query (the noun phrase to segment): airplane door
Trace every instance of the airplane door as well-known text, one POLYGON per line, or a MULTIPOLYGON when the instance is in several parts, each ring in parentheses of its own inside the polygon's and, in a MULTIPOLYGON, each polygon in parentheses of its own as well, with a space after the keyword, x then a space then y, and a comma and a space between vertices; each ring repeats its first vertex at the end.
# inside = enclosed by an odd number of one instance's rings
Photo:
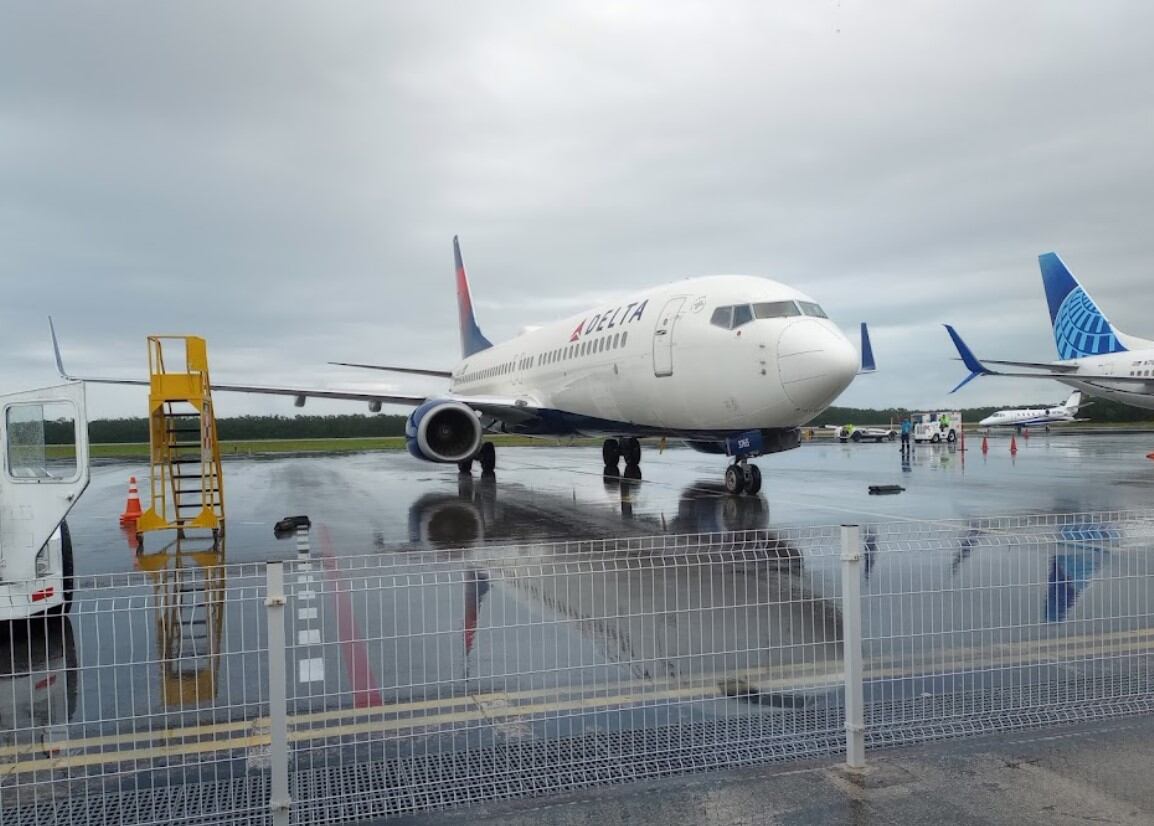
POLYGON ((88 435, 83 382, 72 383, 21 393, 0 396, 0 579, 29 580, 35 578, 35 558, 89 483, 88 435))
POLYGON ((671 376, 673 372, 672 353, 673 334, 678 314, 686 299, 682 296, 670 299, 664 306, 659 315, 653 338, 653 361, 655 377, 671 376))

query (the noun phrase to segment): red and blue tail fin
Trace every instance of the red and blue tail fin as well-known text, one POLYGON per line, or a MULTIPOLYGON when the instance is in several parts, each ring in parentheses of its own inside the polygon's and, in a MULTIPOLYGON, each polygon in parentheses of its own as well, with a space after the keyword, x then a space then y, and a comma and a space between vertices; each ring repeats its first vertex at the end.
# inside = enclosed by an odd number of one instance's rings
POLYGON ((454 236, 453 243, 455 262, 460 334, 461 338, 462 358, 466 358, 478 352, 492 347, 492 343, 484 336, 476 323, 468 280, 461 255, 458 237, 454 236))

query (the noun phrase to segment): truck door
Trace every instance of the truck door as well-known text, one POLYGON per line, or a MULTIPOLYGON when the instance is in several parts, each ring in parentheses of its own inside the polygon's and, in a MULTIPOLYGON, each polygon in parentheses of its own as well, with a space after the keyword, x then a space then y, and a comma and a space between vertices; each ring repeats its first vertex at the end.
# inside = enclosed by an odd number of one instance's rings
POLYGON ((88 436, 83 382, 73 383, 15 394, 0 395, 0 580, 20 581, 35 579, 35 557, 64 519, 89 482, 88 436))
POLYGON ((670 376, 673 372, 672 353, 673 334, 678 314, 686 299, 685 295, 670 299, 663 308, 658 318, 653 337, 653 356, 654 374, 658 377, 670 376))

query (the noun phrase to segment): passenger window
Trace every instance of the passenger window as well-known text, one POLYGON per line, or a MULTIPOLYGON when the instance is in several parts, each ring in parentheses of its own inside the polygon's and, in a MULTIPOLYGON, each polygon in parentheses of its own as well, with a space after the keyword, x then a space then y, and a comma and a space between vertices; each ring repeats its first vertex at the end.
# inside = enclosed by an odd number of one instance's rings
POLYGON ((791 301, 779 301, 777 302, 761 302, 753 305, 754 316, 758 319, 779 318, 784 317, 799 316, 801 312, 795 302, 791 301))
POLYGON ((744 304, 733 307, 733 328, 739 327, 752 321, 753 317, 750 305, 744 304))
POLYGON ((828 317, 821 307, 817 304, 813 302, 798 301, 802 311, 805 315, 820 318, 828 318, 828 317))
POLYGON ((621 339, 620 346, 624 347, 626 343, 628 333, 629 332, 625 331, 621 333, 621 339))
POLYGON ((613 339, 612 348, 615 349, 619 346, 620 335, 619 333, 614 335, 613 339))
POLYGON ((731 327, 732 323, 733 307, 728 305, 727 307, 719 307, 715 309, 711 317, 711 324, 727 329, 731 327))

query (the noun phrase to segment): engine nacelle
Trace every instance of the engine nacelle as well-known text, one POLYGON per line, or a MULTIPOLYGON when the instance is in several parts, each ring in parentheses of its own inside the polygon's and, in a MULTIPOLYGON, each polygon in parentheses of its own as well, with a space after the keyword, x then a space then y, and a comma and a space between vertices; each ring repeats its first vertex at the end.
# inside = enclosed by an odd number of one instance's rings
POLYGON ((446 400, 429 400, 412 411, 406 422, 406 446, 411 455, 427 461, 445 463, 454 463, 471 458, 478 452, 482 442, 482 429, 479 419, 473 410, 461 402, 446 400))

